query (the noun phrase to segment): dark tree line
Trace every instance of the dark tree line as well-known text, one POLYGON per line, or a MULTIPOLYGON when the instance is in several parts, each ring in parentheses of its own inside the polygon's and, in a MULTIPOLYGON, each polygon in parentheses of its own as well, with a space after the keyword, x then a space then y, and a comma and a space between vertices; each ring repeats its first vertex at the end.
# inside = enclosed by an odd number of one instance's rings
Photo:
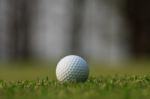
MULTIPOLYGON (((11 19, 9 23, 9 38, 10 42, 9 49, 11 49, 11 54, 13 58, 21 58, 26 59, 30 57, 30 37, 31 21, 33 18, 33 10, 31 10, 36 8, 38 4, 38 0, 6 0, 9 4, 10 8, 10 19, 11 19)), ((133 31, 133 32, 131 36, 132 40, 131 43, 131 48, 133 48, 133 50, 134 56, 138 56, 138 57, 150 55, 150 24, 149 26, 150 20, 150 15, 149 11, 150 7, 150 0, 126 0, 126 14, 129 22, 133 31)), ((70 9, 70 14, 72 15, 71 22, 72 26, 70 28, 71 37, 69 38, 71 39, 69 48, 70 52, 70 54, 80 54, 82 53, 82 49, 81 45, 82 35, 81 31, 83 23, 85 7, 87 0, 72 0, 71 2, 73 3, 73 7, 74 8, 70 9)))
MULTIPOLYGON (((150 7, 150 0, 126 0, 126 5, 125 3, 126 9, 124 13, 127 15, 128 22, 131 27, 130 27, 132 30, 131 39, 130 44, 131 42, 131 47, 133 55, 134 56, 138 58, 143 57, 149 57, 150 55, 150 11, 149 13, 150 7)), ((83 23, 83 13, 85 10, 86 0, 73 0, 74 5, 73 10, 71 10, 73 16, 72 17, 72 27, 73 25, 71 32, 71 40, 70 47, 71 53, 80 54, 82 53, 81 45, 82 35, 81 31, 83 23)))

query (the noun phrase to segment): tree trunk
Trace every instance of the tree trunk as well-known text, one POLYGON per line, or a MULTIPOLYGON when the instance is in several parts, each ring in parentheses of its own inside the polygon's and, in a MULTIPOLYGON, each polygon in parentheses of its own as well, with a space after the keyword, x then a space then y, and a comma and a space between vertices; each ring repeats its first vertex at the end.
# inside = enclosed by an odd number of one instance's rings
POLYGON ((150 1, 148 0, 127 0, 127 13, 129 21, 131 25, 131 27, 133 31, 133 32, 131 36, 132 36, 132 42, 131 40, 132 44, 131 45, 133 49, 134 56, 139 57, 146 57, 150 55, 150 24, 149 26, 150 20, 150 15, 149 11, 150 7, 149 4, 150 6, 150 1))
POLYGON ((30 25, 31 25, 30 22, 32 18, 32 12, 33 6, 34 8, 37 0, 12 0, 8 2, 12 3, 10 5, 10 6, 12 13, 10 19, 11 17, 10 26, 10 47, 12 50, 11 55, 12 53, 12 58, 18 59, 19 58, 24 59, 28 59, 30 56, 30 28, 31 30, 30 25))
POLYGON ((70 40, 71 38, 70 47, 70 54, 80 54, 82 53, 81 44, 82 35, 81 31, 83 22, 83 17, 84 13, 83 15, 84 11, 85 3, 86 0, 73 0, 73 9, 71 9, 72 18, 71 22, 72 22, 71 32, 69 33, 71 33, 71 37, 70 40))

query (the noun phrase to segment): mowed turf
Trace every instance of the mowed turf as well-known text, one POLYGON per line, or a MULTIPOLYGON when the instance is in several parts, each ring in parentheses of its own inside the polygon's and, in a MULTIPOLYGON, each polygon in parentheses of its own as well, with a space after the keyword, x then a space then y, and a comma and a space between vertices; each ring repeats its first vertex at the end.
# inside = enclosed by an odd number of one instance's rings
MULTIPOLYGON (((89 78, 86 82, 82 83, 61 83, 56 80, 55 73, 55 64, 45 64, 25 63, 15 63, 12 64, 13 68, 8 66, 6 67, 2 66, 0 70, 0 99, 150 99, 150 71, 149 67, 144 69, 142 68, 128 68, 128 69, 123 67, 121 68, 103 68, 97 64, 91 66, 90 69, 90 73, 89 78), (24 68, 18 68, 19 65, 24 65, 23 67, 24 68), (37 67, 32 66, 33 65, 41 65, 37 67), (25 67, 24 66, 28 65, 29 66, 25 67)), ((0 64, 3 65, 10 65, 8 64, 0 64)), ((149 65, 148 63, 147 66, 149 65)))

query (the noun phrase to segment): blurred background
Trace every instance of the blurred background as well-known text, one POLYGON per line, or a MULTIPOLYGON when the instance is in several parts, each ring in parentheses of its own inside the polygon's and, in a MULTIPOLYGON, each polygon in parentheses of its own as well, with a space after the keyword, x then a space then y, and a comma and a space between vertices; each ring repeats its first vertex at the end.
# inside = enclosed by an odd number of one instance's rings
POLYGON ((4 61, 27 60, 38 60, 57 61, 64 56, 71 54, 76 54, 86 58, 91 62, 102 62, 106 63, 111 62, 119 62, 134 59, 148 59, 150 56, 150 15, 149 11, 150 7, 150 0, 86 0, 0 0, 0 62, 4 61))

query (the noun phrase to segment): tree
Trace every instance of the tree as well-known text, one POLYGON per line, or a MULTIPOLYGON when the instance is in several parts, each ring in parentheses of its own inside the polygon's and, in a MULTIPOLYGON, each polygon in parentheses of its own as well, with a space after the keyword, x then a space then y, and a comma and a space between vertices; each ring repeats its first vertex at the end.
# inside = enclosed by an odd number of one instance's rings
POLYGON ((33 6, 34 8, 37 3, 37 0, 11 0, 9 1, 11 10, 10 19, 11 17, 10 24, 10 34, 9 32, 10 36, 10 49, 12 49, 11 56, 12 54, 12 58, 21 58, 26 59, 30 57, 30 45, 29 47, 30 41, 30 24, 32 17, 32 12, 33 6))
POLYGON ((73 9, 70 10, 71 12, 72 17, 71 20, 72 25, 70 33, 71 33, 71 37, 70 48, 70 53, 73 54, 80 54, 82 53, 81 44, 82 35, 81 32, 83 21, 84 9, 86 0, 74 0, 72 1, 73 5, 73 9))
POLYGON ((132 36, 132 43, 131 47, 132 45, 134 55, 137 57, 149 56, 150 54, 150 24, 149 26, 150 18, 150 13, 148 13, 150 8, 150 1, 148 0, 127 0, 127 13, 129 21, 129 22, 131 25, 132 30, 133 32, 131 36, 132 36))

